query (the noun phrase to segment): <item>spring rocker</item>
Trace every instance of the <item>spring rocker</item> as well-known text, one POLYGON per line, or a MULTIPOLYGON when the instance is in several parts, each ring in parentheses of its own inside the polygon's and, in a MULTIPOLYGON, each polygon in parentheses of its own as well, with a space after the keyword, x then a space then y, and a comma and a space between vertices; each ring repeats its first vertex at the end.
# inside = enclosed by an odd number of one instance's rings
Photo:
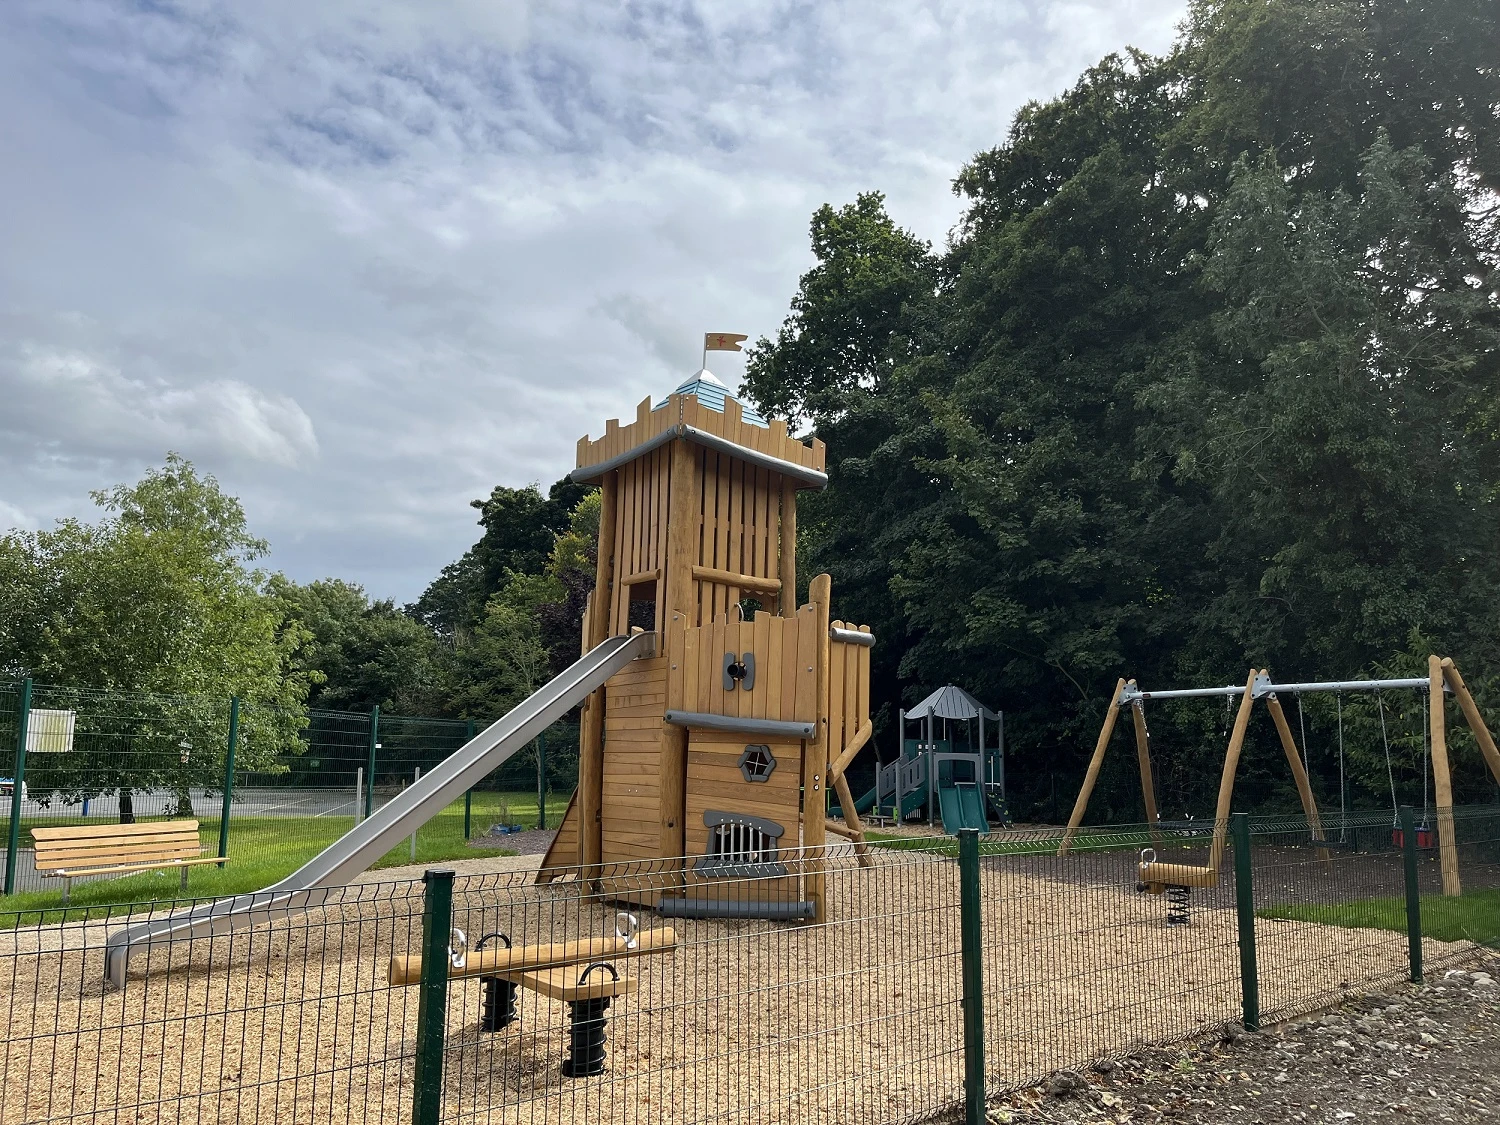
POLYGON ((869 865, 863 827, 843 773, 870 737, 869 686, 871 631, 830 618, 830 576, 812 578, 807 605, 796 605, 796 501, 799 490, 826 487, 823 443, 804 444, 738 401, 705 368, 656 404, 643 399, 629 425, 610 418, 600 438, 579 440, 573 480, 600 485, 601 503, 596 578, 584 615, 583 650, 644 630, 655 635, 654 653, 634 660, 587 697, 581 716, 579 783, 536 880, 582 878, 603 898, 677 917, 731 917, 821 921, 827 916, 823 850, 827 832, 850 840, 862 865, 869 865), (829 789, 837 794, 844 824, 827 819, 829 789))
MULTIPOLYGON (((638 992, 638 981, 621 973, 614 961, 670 952, 676 945, 676 933, 669 926, 640 932, 636 916, 624 912, 616 916, 616 935, 543 945, 513 946, 506 934, 485 934, 470 951, 463 930, 451 931, 449 979, 478 976, 483 983, 479 1027, 483 1033, 497 1033, 517 1023, 516 990, 521 987, 568 1005, 570 1053, 561 1067, 564 1078, 593 1077, 605 1069, 606 1014, 612 1001, 638 992), (503 948, 483 949, 493 938, 504 942, 503 948)), ((407 986, 421 983, 422 956, 393 956, 387 970, 391 986, 407 986)))
POLYGON ((1096 745, 1057 854, 1067 855, 1085 813, 1120 711, 1127 707, 1131 709, 1146 816, 1155 847, 1144 850, 1138 868, 1138 890, 1167 896, 1169 925, 1188 921, 1187 903, 1192 888, 1216 888, 1227 835, 1236 773, 1255 700, 1264 699, 1289 765, 1319 858, 1327 864, 1332 843, 1325 835, 1300 752, 1279 697, 1310 692, 1377 692, 1399 689, 1427 689, 1430 756, 1436 798, 1437 832, 1444 895, 1461 894, 1453 815, 1451 775, 1446 740, 1445 695, 1453 694, 1496 782, 1500 784, 1500 753, 1452 659, 1433 655, 1428 658, 1428 677, 1275 684, 1265 669, 1252 669, 1244 685, 1143 692, 1133 680, 1119 680, 1109 705, 1096 745), (1147 701, 1211 696, 1240 697, 1220 779, 1208 863, 1203 866, 1157 861, 1156 850, 1162 846, 1162 825, 1156 803, 1144 706, 1147 701))

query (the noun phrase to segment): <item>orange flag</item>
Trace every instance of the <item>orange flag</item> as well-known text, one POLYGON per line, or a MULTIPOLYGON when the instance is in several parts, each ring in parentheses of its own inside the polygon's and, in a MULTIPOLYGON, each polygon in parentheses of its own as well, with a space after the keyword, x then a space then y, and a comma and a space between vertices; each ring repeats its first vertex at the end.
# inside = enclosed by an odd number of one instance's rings
POLYGON ((740 343, 748 338, 747 334, 725 333, 706 333, 704 347, 705 352, 709 350, 738 352, 742 350, 740 343))

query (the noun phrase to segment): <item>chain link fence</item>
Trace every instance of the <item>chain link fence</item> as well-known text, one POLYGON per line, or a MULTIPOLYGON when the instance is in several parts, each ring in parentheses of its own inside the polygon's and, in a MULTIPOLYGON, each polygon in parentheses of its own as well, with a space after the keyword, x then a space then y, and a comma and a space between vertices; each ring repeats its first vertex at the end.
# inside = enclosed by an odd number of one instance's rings
MULTIPOLYGON (((1454 809, 1463 894, 1443 896, 1438 852, 1411 809, 1396 824, 1337 825, 1318 842, 1302 820, 1236 817, 1219 870, 1184 895, 1141 893, 1141 847, 1185 868, 1210 868, 1209 824, 1182 835, 1142 826, 1090 831, 1059 857, 1057 831, 1007 832, 813 851, 784 850, 773 885, 827 896, 821 923, 659 916, 652 908, 699 860, 604 866, 538 886, 529 871, 333 888, 314 910, 279 917, 268 909, 236 933, 160 944, 131 962, 123 991, 104 985, 104 943, 124 924, 189 903, 159 903, 66 915, 0 915, 0 1014, 4 1035, 0 1119, 24 1124, 55 1121, 417 1122, 906 1122, 944 1116, 982 1122, 986 1096, 1136 1049, 1291 1017, 1476 958, 1482 945, 1500 945, 1500 808, 1454 809)), ((767 879, 729 871, 713 892, 727 901, 766 895, 767 879)))

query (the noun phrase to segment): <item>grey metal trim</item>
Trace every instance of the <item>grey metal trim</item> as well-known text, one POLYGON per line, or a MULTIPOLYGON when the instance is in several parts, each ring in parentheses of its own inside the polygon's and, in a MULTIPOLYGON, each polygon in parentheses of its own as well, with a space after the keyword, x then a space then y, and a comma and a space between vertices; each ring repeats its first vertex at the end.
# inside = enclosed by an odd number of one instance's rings
POLYGON ((419 780, 291 874, 267 889, 206 903, 185 912, 129 926, 110 934, 105 943, 105 975, 118 987, 123 987, 132 950, 173 940, 218 935, 264 923, 338 899, 341 888, 438 812, 523 748, 635 658, 653 656, 657 646, 654 632, 608 638, 449 756, 419 780))
POLYGON ((698 444, 724 452, 821 489, 826 489, 828 482, 827 474, 738 444, 718 435, 707 432, 683 423, 678 428, 682 436, 698 444))
POLYGON ((829 635, 832 640, 842 643, 851 644, 872 648, 875 643, 875 637, 873 633, 868 633, 850 629, 833 627, 829 628, 829 635))
POLYGON ((670 442, 679 436, 680 425, 674 425, 633 448, 597 464, 576 468, 570 472, 569 478, 576 483, 590 483, 596 481, 607 473, 650 451, 670 442))
POLYGON ((745 668, 745 675, 741 683, 742 688, 747 691, 753 690, 755 683, 756 664, 754 651, 750 651, 742 654, 740 662, 745 668))
POLYGON ((666 722, 674 725, 735 733, 754 734, 797 739, 813 737, 816 723, 745 718, 706 713, 668 710, 664 717, 666 722))
POLYGON ((722 437, 679 422, 633 448, 597 464, 576 468, 570 472, 569 478, 578 483, 589 483, 597 480, 605 474, 666 443, 681 437, 700 445, 727 453, 805 483, 819 489, 827 489, 828 474, 741 445, 722 437))
POLYGON ((725 899, 664 897, 658 901, 656 911, 660 916, 671 917, 709 919, 738 918, 781 921, 796 921, 814 917, 816 908, 813 902, 738 901, 725 899))

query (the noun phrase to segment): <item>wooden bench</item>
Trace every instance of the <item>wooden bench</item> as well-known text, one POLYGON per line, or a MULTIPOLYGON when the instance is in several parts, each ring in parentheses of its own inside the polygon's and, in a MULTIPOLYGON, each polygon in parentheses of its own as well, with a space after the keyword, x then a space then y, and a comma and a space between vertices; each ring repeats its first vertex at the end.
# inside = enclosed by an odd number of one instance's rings
POLYGON ((227 863, 228 859, 204 856, 196 819, 132 824, 74 825, 31 829, 35 845, 35 869, 42 876, 64 878, 63 903, 68 903, 71 881, 77 877, 133 873, 146 870, 182 868, 181 888, 186 889, 189 866, 227 863))
MULTIPOLYGON (((504 934, 485 934, 465 956, 461 967, 448 969, 449 978, 479 976, 484 984, 479 1030, 494 1033, 516 1021, 515 992, 518 986, 570 1005, 570 1056, 563 1062, 562 1073, 566 1078, 595 1076, 604 1070, 605 1014, 612 1000, 638 992, 639 982, 618 972, 612 961, 666 952, 676 947, 676 933, 668 926, 638 932, 560 943, 512 947, 504 934), (506 941, 504 948, 483 949, 493 937, 506 941)), ((421 956, 392 957, 387 978, 395 986, 420 983, 421 956)))

